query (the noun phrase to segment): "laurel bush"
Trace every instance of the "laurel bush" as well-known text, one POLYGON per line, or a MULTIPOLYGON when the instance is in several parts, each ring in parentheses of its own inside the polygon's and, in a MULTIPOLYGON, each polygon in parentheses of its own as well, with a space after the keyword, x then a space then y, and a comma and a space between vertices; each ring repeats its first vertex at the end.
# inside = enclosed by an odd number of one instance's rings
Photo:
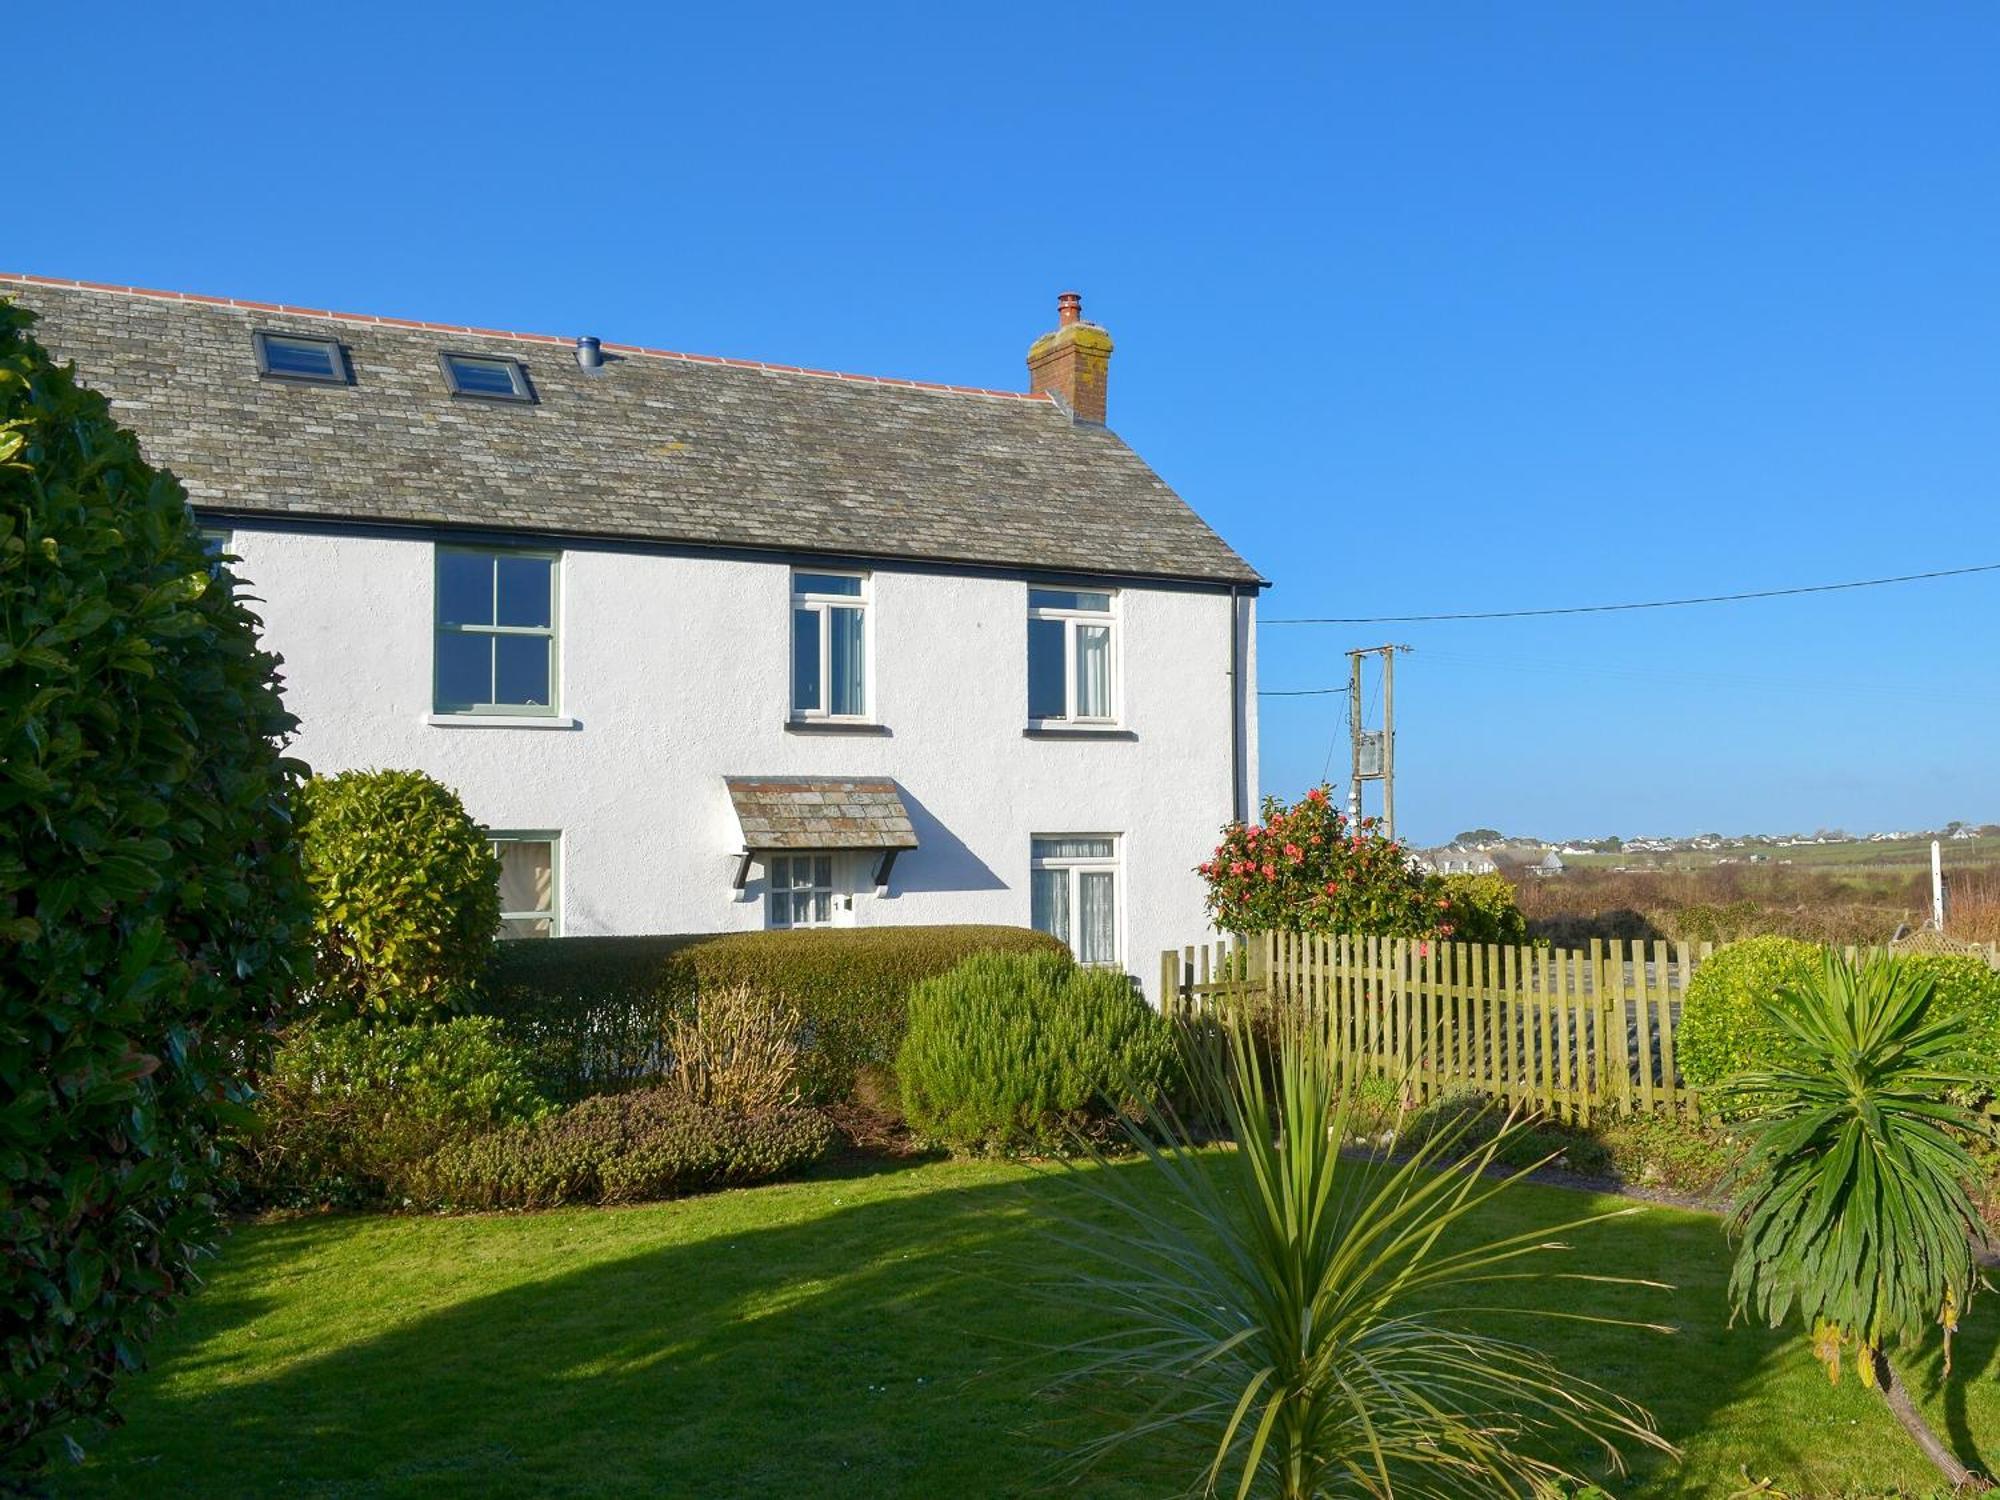
POLYGON ((223 1133, 244 1121, 247 1080, 305 971, 308 904, 292 847, 291 796, 304 768, 280 753, 294 722, 281 703, 275 667, 230 571, 207 556, 181 484, 148 464, 101 396, 85 390, 29 336, 30 314, 0 300, 0 1251, 8 1268, 0 1297, 0 1490, 109 1419, 119 1379, 143 1363, 147 1342, 217 1240, 223 1133))

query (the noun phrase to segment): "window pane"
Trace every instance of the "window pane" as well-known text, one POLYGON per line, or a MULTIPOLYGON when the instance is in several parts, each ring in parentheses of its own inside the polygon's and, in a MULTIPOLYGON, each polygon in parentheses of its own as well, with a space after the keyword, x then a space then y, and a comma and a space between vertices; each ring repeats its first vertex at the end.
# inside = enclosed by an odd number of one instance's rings
POLYGON ((495 848, 501 866, 499 888, 501 911, 516 914, 553 913, 553 847, 550 841, 508 839, 496 841, 495 848))
POLYGON ((805 925, 811 922, 813 896, 809 889, 798 889, 791 893, 791 920, 796 925, 805 925))
POLYGON ((437 707, 444 708, 489 703, 492 698, 491 637, 439 631, 436 636, 436 681, 437 707))
POLYGON ((819 890, 812 895, 814 923, 824 924, 830 920, 830 894, 824 890, 819 890))
POLYGON ((495 658, 495 702, 502 705, 546 707, 552 704, 550 662, 553 642, 546 637, 501 635, 492 638, 495 658))
POLYGON ((830 887, 832 880, 831 868, 832 864, 831 856, 817 856, 813 862, 813 885, 823 888, 830 887))
POLYGON ((266 334, 262 336, 265 366, 271 374, 323 380, 343 379, 343 374, 336 346, 331 341, 266 334))
POLYGON ((553 564, 549 559, 500 554, 494 559, 497 590, 497 624, 505 626, 548 628, 553 624, 551 607, 553 564))
POLYGON ((1035 929, 1052 935, 1066 942, 1069 938, 1069 872, 1065 870, 1033 870, 1031 874, 1031 924, 1035 929))
POLYGON ((504 940, 531 938, 547 938, 553 936, 553 922, 547 918, 502 920, 499 936, 504 940))
POLYGON ((853 576, 801 572, 794 575, 794 590, 800 594, 836 595, 858 597, 862 591, 862 578, 853 576))
POLYGON ((493 624, 493 555, 440 549, 437 555, 437 619, 439 624, 493 624))
POLYGON ((830 651, 831 699, 830 712, 836 715, 860 715, 865 713, 865 635, 862 609, 837 607, 830 610, 830 651))
POLYGON ((1030 608, 1109 612, 1111 605, 1110 593, 1034 588, 1029 591, 1030 608))
POLYGON ((1110 627, 1095 625, 1078 625, 1076 629, 1077 664, 1076 669, 1076 715, 1080 718, 1110 718, 1110 627))
POLYGON ((819 671, 820 616, 816 610, 798 609, 794 611, 793 660, 793 693, 792 704, 794 712, 817 712, 821 706, 819 671))
POLYGON ((449 355, 448 359, 457 391, 473 394, 510 396, 518 394, 511 362, 449 355))
POLYGON ((1028 712, 1031 719, 1060 718, 1066 715, 1066 698, 1064 652, 1064 622, 1031 619, 1028 624, 1028 712))
POLYGON ((1083 871, 1078 874, 1080 912, 1075 945, 1077 959, 1083 963, 1113 963, 1116 959, 1116 938, 1113 875, 1109 872, 1083 871))
POLYGON ((1091 859, 1108 860, 1114 856, 1114 840, 1109 837, 1052 836, 1032 839, 1032 854, 1035 859, 1091 859))

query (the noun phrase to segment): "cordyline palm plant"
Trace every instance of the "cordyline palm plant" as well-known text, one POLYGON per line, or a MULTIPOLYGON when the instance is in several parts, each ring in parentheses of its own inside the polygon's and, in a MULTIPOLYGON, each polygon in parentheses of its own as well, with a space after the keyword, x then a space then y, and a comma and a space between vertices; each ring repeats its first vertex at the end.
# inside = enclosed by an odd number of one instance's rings
POLYGON ((1880 955, 1857 967, 1829 949, 1820 976, 1762 1003, 1764 1018, 1784 1042, 1780 1063, 1730 1080, 1718 1091, 1718 1102, 1749 1124, 1754 1144, 1738 1182, 1735 1226, 1742 1238, 1730 1285, 1738 1311, 1753 1310, 1776 1328, 1796 1309, 1813 1335, 1814 1352, 1837 1382, 1844 1352, 1851 1351, 1862 1383, 1877 1390, 1899 1422, 1954 1487, 1991 1489, 1967 1468, 1928 1425, 1887 1355, 1892 1346, 1920 1346, 1937 1325, 1944 1330, 1944 1369, 1949 1376, 1951 1335, 1982 1280, 1972 1247, 1983 1231, 1966 1185, 1979 1171, 1965 1143, 1991 1130, 1960 1098, 1993 1085, 1962 1070, 1966 1041, 1963 1020, 1932 1012, 1932 979, 1880 955))
POLYGON ((1152 1450, 1186 1440, 1195 1474, 1188 1492, 1303 1500, 1324 1496, 1532 1496, 1586 1483, 1555 1456, 1582 1443, 1616 1470, 1626 1441, 1671 1451, 1642 1409, 1563 1370, 1535 1348, 1471 1328, 1487 1314, 1609 1323, 1571 1311, 1453 1305, 1494 1282, 1619 1279, 1538 1272, 1523 1263, 1562 1248, 1557 1236, 1635 1208, 1496 1239, 1477 1238, 1476 1214, 1520 1178, 1483 1176, 1513 1124, 1451 1171, 1442 1162, 1463 1143, 1469 1119, 1418 1146, 1398 1165, 1345 1159, 1348 1119, 1329 1038, 1309 1017, 1280 1023, 1274 1052, 1241 1016, 1212 1030, 1182 1027, 1197 1115, 1225 1127, 1235 1149, 1204 1150, 1169 1110, 1134 1126, 1131 1138, 1153 1169, 1083 1171, 1077 1180, 1109 1213, 1068 1221, 1067 1239, 1090 1258, 1074 1293, 1117 1318, 1117 1330, 1068 1349, 1075 1382, 1132 1381, 1150 1409, 1076 1455, 1081 1468, 1136 1440, 1152 1450))

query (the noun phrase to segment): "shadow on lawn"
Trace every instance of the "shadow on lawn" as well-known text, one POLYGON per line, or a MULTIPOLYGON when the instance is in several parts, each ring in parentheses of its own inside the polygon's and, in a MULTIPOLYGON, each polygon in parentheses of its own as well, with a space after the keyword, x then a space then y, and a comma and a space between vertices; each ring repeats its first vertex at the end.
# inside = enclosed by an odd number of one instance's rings
MULTIPOLYGON (((493 1221, 356 1220, 355 1232, 400 1238, 399 1267, 371 1288, 392 1312, 425 1289, 407 1265, 430 1256, 442 1275, 463 1275, 468 1246, 510 1274, 509 1257, 550 1257, 558 1226, 580 1246, 578 1265, 401 1319, 393 1331, 273 1366, 233 1359, 229 1380, 191 1384, 183 1376, 221 1360, 215 1335, 269 1317, 279 1300, 268 1291, 330 1246, 325 1220, 261 1227, 232 1250, 226 1276, 203 1297, 129 1429, 92 1466, 112 1488, 142 1493, 381 1495, 988 1496, 1052 1493, 1065 1445, 1103 1415, 1041 1395, 1053 1366, 1037 1352, 1091 1332, 1089 1316, 1022 1291, 1053 1251, 1039 1209, 1081 1210, 1081 1194, 1058 1170, 1022 1182, 930 1185, 897 1166, 845 1168, 821 1193, 851 1179, 877 1196, 831 1209, 763 1199, 763 1226, 731 1233, 721 1198, 704 1239, 673 1243, 675 1205, 493 1221)), ((1781 1343, 1767 1330, 1724 1330, 1726 1255, 1714 1220, 1663 1214, 1640 1236, 1628 1221, 1582 1232, 1576 1260, 1681 1285, 1663 1318, 1659 1294, 1592 1287, 1595 1310, 1688 1325, 1676 1339, 1571 1323, 1519 1330, 1527 1342, 1561 1340, 1565 1365, 1652 1407, 1669 1438, 1685 1442, 1752 1380, 1781 1343)), ((1135 1448, 1073 1490, 1096 1499, 1178 1492, 1189 1475, 1164 1452, 1135 1448)), ((1527 1189, 1486 1216, 1481 1227, 1496 1235, 1582 1212, 1574 1195, 1527 1189)), ((1996 1330, 1990 1318, 1959 1349, 1965 1375, 1991 1363, 1996 1330)), ((1757 1456, 1769 1461, 1789 1435, 1761 1433, 1757 1456)))

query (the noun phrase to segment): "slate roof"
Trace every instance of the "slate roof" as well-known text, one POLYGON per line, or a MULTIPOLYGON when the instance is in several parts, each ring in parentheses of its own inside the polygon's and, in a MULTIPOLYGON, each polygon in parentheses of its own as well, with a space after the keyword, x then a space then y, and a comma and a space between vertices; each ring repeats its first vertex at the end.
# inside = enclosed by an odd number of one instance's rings
POLYGON ((33 334, 108 397, 154 461, 174 471, 204 511, 331 520, 532 531, 547 534, 1257 585, 1263 580, 1109 429, 1076 422, 1051 398, 812 371, 606 343, 607 367, 594 376, 578 368, 571 340, 0 274, 0 291, 40 315, 33 334), (339 336, 355 377, 347 387, 259 378, 251 338, 256 329, 339 336), (539 399, 529 406, 451 396, 437 357, 442 349, 522 359, 539 399))
POLYGON ((745 848, 755 851, 802 849, 916 849, 916 835, 894 780, 883 778, 735 777, 724 778, 743 833, 745 848))

